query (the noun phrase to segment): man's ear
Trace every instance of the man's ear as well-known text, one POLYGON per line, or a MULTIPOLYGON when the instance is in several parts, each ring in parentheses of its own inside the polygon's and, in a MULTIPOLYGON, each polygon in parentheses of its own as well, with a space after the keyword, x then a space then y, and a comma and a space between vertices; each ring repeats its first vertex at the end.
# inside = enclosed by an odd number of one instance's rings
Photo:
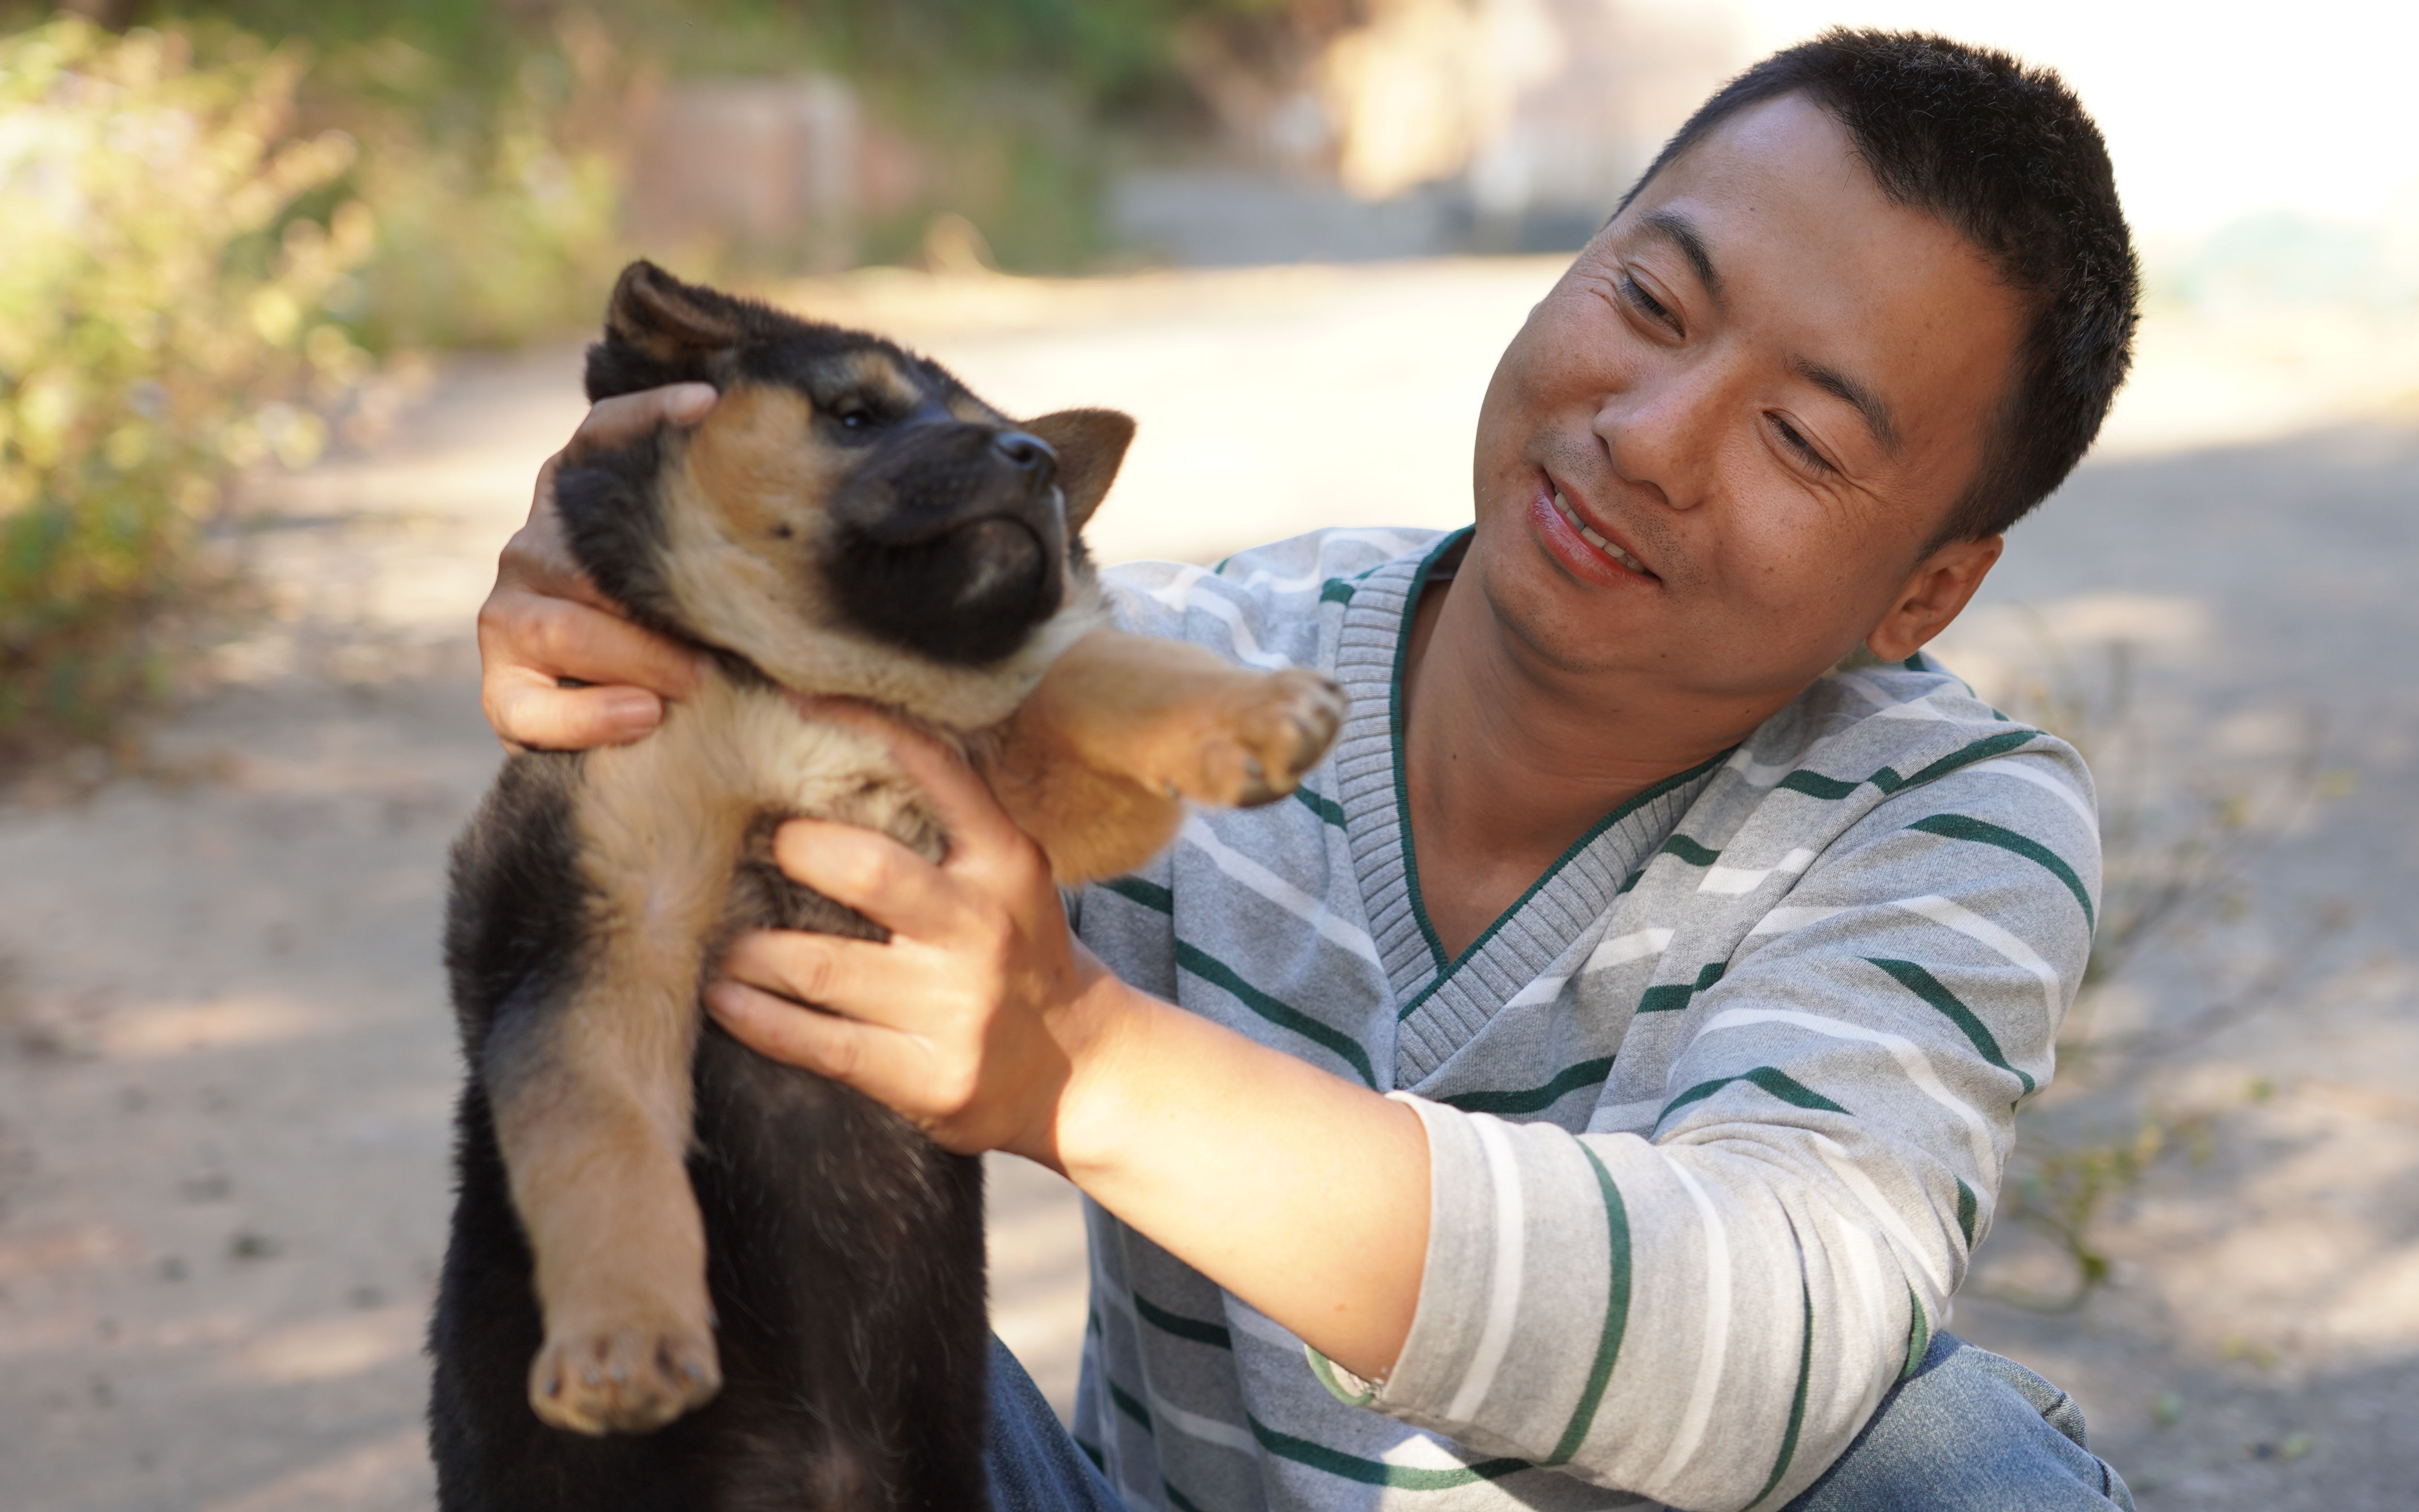
POLYGON ((2003 551, 2004 536, 1994 534, 1941 546, 1927 556, 1903 583, 1891 608, 1867 638, 1866 647, 1883 661, 1904 661, 1949 625, 1965 607, 2003 551))
POLYGON ((1024 423, 1023 428, 1048 443, 1057 455, 1057 480, 1064 496, 1067 527, 1071 534, 1081 530, 1107 492, 1117 472, 1135 430, 1135 422, 1128 415, 1115 410, 1084 409, 1059 411, 1024 423))

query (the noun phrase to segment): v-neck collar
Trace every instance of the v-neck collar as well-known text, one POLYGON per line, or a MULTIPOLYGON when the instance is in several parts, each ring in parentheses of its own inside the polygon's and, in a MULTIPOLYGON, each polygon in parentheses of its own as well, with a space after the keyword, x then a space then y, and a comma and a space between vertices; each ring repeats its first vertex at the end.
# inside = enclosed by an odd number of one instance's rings
POLYGON ((1649 787, 1600 819, 1458 955, 1449 959, 1425 911, 1410 820, 1403 748, 1403 683, 1412 619, 1423 589, 1472 534, 1467 527, 1374 569, 1349 586, 1334 671, 1351 702, 1336 748, 1337 796, 1373 939, 1398 1011, 1397 1085, 1412 1086, 1472 1037, 1505 1001, 1546 973, 1571 942, 1611 908, 1626 879, 1672 829, 1729 752, 1649 787))

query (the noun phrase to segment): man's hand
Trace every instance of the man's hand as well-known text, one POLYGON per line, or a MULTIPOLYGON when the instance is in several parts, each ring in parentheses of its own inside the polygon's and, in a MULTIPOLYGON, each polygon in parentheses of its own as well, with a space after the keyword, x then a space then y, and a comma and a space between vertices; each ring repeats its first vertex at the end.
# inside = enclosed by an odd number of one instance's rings
POLYGON ((962 758, 932 738, 862 706, 827 699, 808 705, 816 720, 855 722, 887 745, 908 779, 932 802, 950 841, 948 856, 937 866, 885 834, 825 820, 793 819, 778 831, 775 856, 789 877, 876 920, 892 933, 886 944, 798 932, 754 932, 736 942, 705 1000, 723 1026, 760 1052, 842 1082, 910 1118, 945 1147, 963 1153, 1004 1148, 1055 1166, 1059 1103, 1106 1016, 1100 1011, 1119 986, 1072 938, 1045 858, 962 758))
POLYGON ((497 583, 477 617, 484 711, 491 726, 509 746, 575 750, 633 741, 652 732, 662 719, 664 702, 692 693, 705 666, 700 653, 634 625, 601 594, 570 554, 555 502, 554 483, 563 464, 633 443, 662 424, 693 425, 710 410, 717 394, 709 385, 690 382, 617 396, 593 405, 566 447, 545 463, 537 478, 530 518, 501 553, 497 583))

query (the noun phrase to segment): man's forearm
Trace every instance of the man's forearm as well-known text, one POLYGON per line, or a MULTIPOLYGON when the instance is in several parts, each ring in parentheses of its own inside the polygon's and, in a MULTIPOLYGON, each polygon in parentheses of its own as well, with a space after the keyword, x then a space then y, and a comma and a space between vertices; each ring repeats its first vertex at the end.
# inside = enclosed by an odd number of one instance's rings
POLYGON ((1076 1058, 1055 1124, 1056 1162, 1076 1185, 1130 1226, 1356 1374, 1377 1378, 1391 1368, 1410 1328, 1424 1268, 1429 1206, 1427 1137, 1413 1110, 1108 979, 1096 984, 1085 1010, 1101 1025, 1076 1058))

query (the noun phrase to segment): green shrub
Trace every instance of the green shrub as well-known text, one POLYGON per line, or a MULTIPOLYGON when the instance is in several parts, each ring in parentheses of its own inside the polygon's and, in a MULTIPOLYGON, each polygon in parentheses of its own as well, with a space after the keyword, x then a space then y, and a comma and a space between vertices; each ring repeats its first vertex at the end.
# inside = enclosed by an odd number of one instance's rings
POLYGON ((362 376, 369 359, 328 314, 329 300, 370 253, 377 234, 369 211, 349 198, 315 219, 294 211, 351 167, 355 144, 338 132, 298 140, 289 131, 300 56, 254 46, 198 69, 179 38, 139 32, 118 39, 70 19, 0 39, 0 755, 57 736, 95 737, 155 681, 159 664, 146 626, 189 588, 197 531, 218 509, 231 471, 269 458, 298 467, 317 456, 327 434, 320 413, 362 376))

